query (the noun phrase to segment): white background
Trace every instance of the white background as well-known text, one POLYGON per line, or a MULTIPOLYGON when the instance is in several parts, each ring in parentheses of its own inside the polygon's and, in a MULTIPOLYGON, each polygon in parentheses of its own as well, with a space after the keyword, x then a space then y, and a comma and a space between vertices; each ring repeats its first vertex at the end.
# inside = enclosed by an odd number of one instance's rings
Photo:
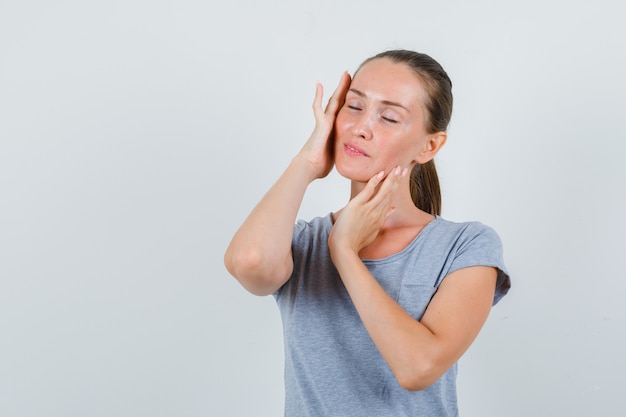
MULTIPOLYGON (((492 312, 485 328, 460 365, 459 397, 462 416, 624 416, 626 331, 624 248, 626 201, 626 33, 619 1, 348 1, 343 0, 238 2, 179 0, 56 1, 0 0, 0 415, 9 417, 44 416, 282 416, 282 337, 280 319, 273 299, 250 296, 226 273, 221 260, 228 241, 242 220, 295 154, 314 126, 310 108, 316 80, 332 91, 342 70, 354 70, 364 58, 389 48, 407 48, 429 53, 443 64, 454 82, 455 108, 448 143, 438 158, 444 197, 444 217, 455 221, 478 220, 494 227, 502 237, 514 288, 492 312)), ((335 173, 311 186, 300 214, 307 218, 341 208, 348 198, 349 184, 335 173)))

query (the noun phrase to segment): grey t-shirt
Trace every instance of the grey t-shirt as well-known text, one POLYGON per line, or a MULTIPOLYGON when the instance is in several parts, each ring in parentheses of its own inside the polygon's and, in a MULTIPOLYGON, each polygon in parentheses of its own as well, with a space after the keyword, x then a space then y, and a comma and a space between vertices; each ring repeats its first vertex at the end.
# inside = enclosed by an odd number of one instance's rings
MULTIPOLYGON (((330 258, 327 241, 332 225, 331 214, 307 222, 300 220, 295 227, 292 246, 294 265, 293 275, 275 294, 283 322, 285 350, 285 416, 292 417, 306 416, 315 417, 413 416, 450 417, 458 415, 456 389, 456 363, 429 388, 419 391, 407 391, 400 386, 366 331, 330 258)), ((501 240, 492 229, 478 222, 456 223, 438 217, 425 227, 413 241, 402 251, 382 259, 364 260, 365 265, 389 295, 395 300, 415 319, 420 320, 429 302, 444 278, 449 274, 459 269, 472 266, 493 266, 499 270, 493 305, 506 294, 510 286, 510 280, 503 261, 501 240)))

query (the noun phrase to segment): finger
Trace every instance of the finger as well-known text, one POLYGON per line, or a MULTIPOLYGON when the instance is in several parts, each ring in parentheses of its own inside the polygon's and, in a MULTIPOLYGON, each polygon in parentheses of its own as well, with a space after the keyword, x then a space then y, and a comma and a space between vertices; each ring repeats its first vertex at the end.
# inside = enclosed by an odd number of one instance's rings
POLYGON ((391 171, 385 178, 382 182, 375 195, 371 199, 371 203, 376 204, 387 203, 391 201, 391 197, 400 184, 400 180, 406 176, 409 169, 398 166, 391 171))
POLYGON ((359 202, 364 203, 370 200, 372 196, 376 193, 377 188, 381 182, 385 177, 384 171, 380 171, 379 173, 375 175, 371 178, 363 189, 354 199, 359 202))
POLYGON ((343 104, 345 100, 345 96, 350 84, 351 78, 348 72, 344 71, 341 76, 338 85, 330 98, 325 111, 328 114, 336 114, 339 109, 343 104))
POLYGON ((381 190, 391 190, 395 189, 403 175, 403 171, 406 171, 400 166, 396 166, 387 176, 384 180, 381 186, 381 190))
POLYGON ((316 88, 314 100, 312 106, 314 113, 316 117, 323 114, 322 106, 323 94, 323 86, 321 83, 317 82, 316 84, 316 88))

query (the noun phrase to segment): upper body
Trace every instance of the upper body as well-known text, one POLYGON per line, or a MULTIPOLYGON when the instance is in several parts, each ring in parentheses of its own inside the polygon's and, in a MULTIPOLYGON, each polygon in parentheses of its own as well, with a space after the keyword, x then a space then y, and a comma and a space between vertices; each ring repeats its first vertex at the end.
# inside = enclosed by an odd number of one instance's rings
MULTIPOLYGON (((431 385, 421 391, 408 391, 399 385, 366 331, 333 264, 326 242, 332 228, 332 218, 328 215, 308 222, 300 221, 296 225, 293 241, 294 271, 288 282, 275 293, 284 326, 285 342, 286 416, 358 416, 371 415, 418 416, 428 409, 428 417, 448 417, 457 415, 455 382, 456 376, 456 364, 451 367, 431 385)), ((498 268, 497 288, 492 296, 494 305, 508 290, 509 279, 504 266, 500 239, 492 229, 477 222, 455 223, 437 217, 425 227, 415 239, 400 252, 381 259, 364 259, 364 264, 387 294, 415 320, 421 319, 431 299, 445 278, 455 271, 476 266, 488 266, 498 268)))
MULTIPOLYGON (((227 269, 250 292, 263 296, 291 287, 294 274, 301 266, 300 259, 292 246, 297 214, 307 187, 313 180, 325 177, 333 167, 351 182, 350 198, 346 206, 334 213, 321 245, 332 263, 333 276, 339 278, 347 296, 341 299, 356 312, 360 324, 398 386, 407 391, 426 390, 449 371, 474 340, 487 317, 494 299, 499 272, 504 266, 480 264, 449 271, 438 284, 436 292, 418 319, 389 294, 369 268, 369 261, 383 260, 402 252, 436 219, 440 205, 428 196, 434 188, 438 193, 438 183, 423 180, 431 177, 432 160, 447 140, 446 129, 452 109, 451 82, 439 64, 428 56, 407 51, 389 51, 364 62, 352 79, 346 72, 324 110, 321 105, 323 89, 318 85, 313 106, 316 123, 313 133, 282 175, 252 211, 232 239, 224 258, 227 269)), ((399 279, 392 273, 390 279, 399 279)))

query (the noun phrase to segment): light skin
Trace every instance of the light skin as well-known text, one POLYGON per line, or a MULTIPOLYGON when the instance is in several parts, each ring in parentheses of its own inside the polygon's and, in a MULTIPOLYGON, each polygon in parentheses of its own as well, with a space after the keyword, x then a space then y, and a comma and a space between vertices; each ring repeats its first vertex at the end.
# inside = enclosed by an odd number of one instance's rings
POLYGON ((279 289, 289 278, 293 269, 291 242, 295 220, 307 186, 316 179, 325 177, 334 166, 340 174, 351 180, 351 196, 347 205, 333 214, 334 224, 328 241, 331 257, 366 329, 401 386, 411 391, 427 388, 458 360, 474 340, 487 317, 492 303, 497 271, 490 267, 470 267, 453 272, 444 279, 420 321, 415 320, 388 295, 364 265, 362 259, 378 259, 396 253, 406 247, 434 217, 415 207, 410 195, 408 174, 416 162, 422 164, 432 159, 446 142, 446 132, 428 133, 425 128, 424 90, 420 80, 408 66, 385 59, 376 59, 365 64, 352 79, 344 73, 326 108, 322 107, 323 88, 318 84, 313 106, 316 123, 314 131, 282 175, 257 205, 233 237, 224 257, 226 268, 249 291, 258 295, 268 295, 279 289))

